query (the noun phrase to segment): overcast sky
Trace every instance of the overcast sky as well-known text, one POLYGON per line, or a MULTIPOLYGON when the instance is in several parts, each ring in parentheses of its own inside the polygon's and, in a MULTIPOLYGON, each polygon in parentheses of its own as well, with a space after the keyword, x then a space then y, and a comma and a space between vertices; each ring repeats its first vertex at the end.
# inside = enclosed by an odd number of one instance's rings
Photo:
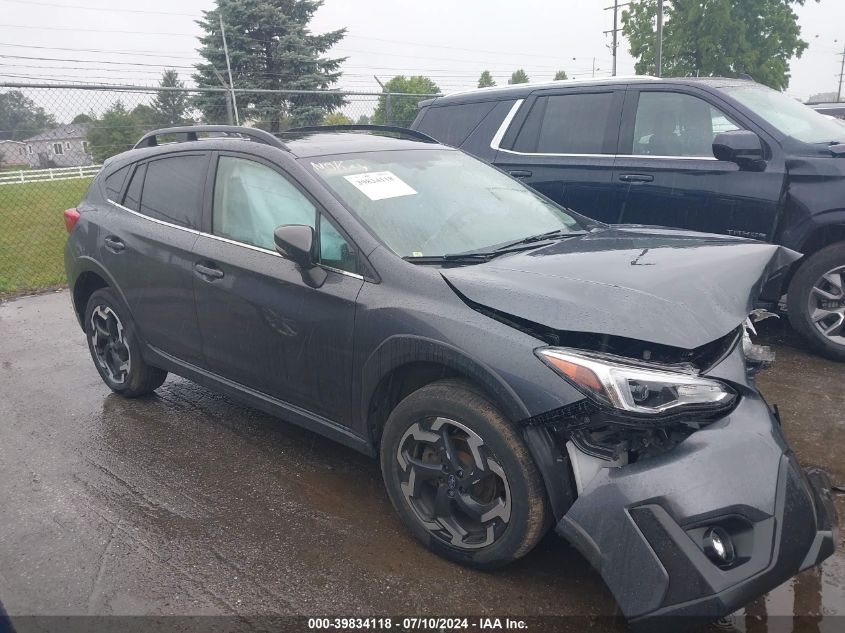
MULTIPOLYGON (((591 76, 595 59, 596 75, 608 75, 611 67, 610 38, 602 33, 612 27, 612 12, 603 10, 612 0, 368 0, 327 0, 312 24, 314 32, 346 27, 349 34, 333 51, 339 56, 348 56, 341 87, 378 90, 373 75, 386 79, 396 74, 427 74, 445 91, 474 87, 481 71, 488 68, 499 83, 505 83, 513 69, 524 67, 532 80, 550 80, 557 69, 565 69, 570 77, 591 76)), ((213 5, 213 0, 53 0, 0 0, 0 80, 69 80, 111 83, 153 84, 164 66, 174 66, 187 81, 196 58, 196 16, 213 5)), ((808 1, 806 7, 797 7, 803 36, 811 45, 801 60, 793 60, 790 94, 803 99, 814 93, 836 91, 845 34, 845 0, 808 1)), ((622 39, 619 53, 618 74, 633 74, 633 62, 622 39)))

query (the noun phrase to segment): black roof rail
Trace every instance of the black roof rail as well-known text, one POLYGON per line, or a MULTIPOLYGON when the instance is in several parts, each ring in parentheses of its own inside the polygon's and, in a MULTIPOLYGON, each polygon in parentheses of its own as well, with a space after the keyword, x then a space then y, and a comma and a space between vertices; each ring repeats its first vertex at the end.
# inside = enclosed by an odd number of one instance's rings
POLYGON ((340 124, 338 125, 328 125, 304 126, 290 129, 286 132, 325 132, 348 131, 364 131, 392 133, 429 143, 440 143, 436 139, 416 130, 397 126, 354 124, 340 124))
POLYGON ((182 126, 159 129, 147 133, 135 144, 134 149, 146 147, 154 147, 158 145, 158 136, 176 135, 184 138, 178 142, 189 142, 198 140, 197 133, 214 133, 245 137, 254 141, 261 142, 287 151, 287 146, 278 138, 270 133, 260 129, 228 125, 196 125, 194 126, 182 126))

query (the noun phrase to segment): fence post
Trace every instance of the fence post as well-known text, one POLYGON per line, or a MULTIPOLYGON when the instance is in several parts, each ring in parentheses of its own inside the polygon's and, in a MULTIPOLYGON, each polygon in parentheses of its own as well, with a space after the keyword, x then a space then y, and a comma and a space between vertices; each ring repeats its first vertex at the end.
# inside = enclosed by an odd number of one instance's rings
POLYGON ((386 96, 386 112, 385 110, 386 125, 392 125, 392 96, 389 91, 386 96))
POLYGON ((24 178, 24 174, 23 170, 20 170, 19 175, 20 173, 20 182, 25 182, 24 178))
POLYGON ((83 177, 83 170, 82 166, 79 166, 78 170, 79 172, 79 176, 82 177, 83 177))
POLYGON ((49 171, 49 178, 50 180, 54 180, 53 171, 53 169, 51 168, 47 171, 49 171))

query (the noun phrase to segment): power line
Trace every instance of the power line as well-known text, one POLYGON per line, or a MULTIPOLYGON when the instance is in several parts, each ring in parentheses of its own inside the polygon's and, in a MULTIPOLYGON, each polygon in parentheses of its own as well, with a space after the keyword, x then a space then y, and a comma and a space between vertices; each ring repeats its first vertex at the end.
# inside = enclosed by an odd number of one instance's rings
POLYGON ((8 43, 0 42, 0 46, 9 47, 29 48, 45 50, 56 50, 74 52, 84 52, 103 53, 111 55, 142 55, 146 57, 153 57, 194 60, 198 58, 178 55, 158 54, 162 53, 175 52, 173 51, 156 51, 131 49, 120 50, 80 48, 58 47, 8 43))
POLYGON ((196 18, 203 17, 195 14, 149 10, 134 9, 114 8, 98 7, 75 5, 53 3, 31 0, 1 0, 5 2, 18 4, 31 5, 53 7, 57 8, 83 10, 107 12, 145 14, 180 16, 196 18))
MULTIPOLYGON (((396 40, 384 38, 347 34, 347 38, 424 47, 486 54, 544 58, 548 59, 555 58, 555 56, 546 54, 518 52, 504 52, 500 50, 473 49, 469 48, 419 42, 410 42, 406 40, 396 40)), ((135 9, 111 8, 61 4, 28 0, 3 0, 1 1, 22 4, 97 11, 142 14, 149 14, 183 16, 198 19, 202 18, 202 15, 185 13, 135 9)), ((20 25, 6 25, 17 28, 49 28, 47 27, 27 27, 20 25)), ((188 34, 166 33, 172 35, 186 35, 188 34)), ((583 59, 589 59, 591 56, 584 56, 583 59)))
POLYGON ((90 60, 66 58, 39 57, 33 56, 22 56, 16 55, 0 54, 0 58, 9 59, 20 59, 36 61, 54 61, 70 63, 97 63, 113 65, 127 65, 136 66, 159 67, 165 66, 173 68, 187 68, 194 69, 194 66, 183 66, 167 64, 166 65, 158 64, 152 64, 137 62, 129 62, 106 60, 90 60))
MULTIPOLYGON (((2 24, 0 27, 5 28, 13 28, 37 30, 64 31, 124 34, 136 34, 150 36, 158 35, 173 36, 198 37, 196 34, 165 32, 131 31, 111 29, 98 29, 71 27, 60 27, 44 26, 24 25, 2 24)), ((253 40, 257 42, 262 40, 253 40)))

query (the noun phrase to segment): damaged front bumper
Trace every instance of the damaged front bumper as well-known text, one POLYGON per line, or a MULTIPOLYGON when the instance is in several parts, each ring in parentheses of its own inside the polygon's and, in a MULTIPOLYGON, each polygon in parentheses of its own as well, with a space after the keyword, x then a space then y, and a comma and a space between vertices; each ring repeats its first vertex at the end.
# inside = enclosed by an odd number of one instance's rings
POLYGON ((602 468, 586 485, 557 526, 556 531, 578 548, 601 574, 625 616, 634 622, 650 622, 666 616, 713 619, 726 615, 793 576, 797 572, 817 564, 832 554, 837 541, 836 518, 828 481, 821 471, 803 472, 781 434, 778 423, 763 400, 754 392, 744 395, 730 415, 693 434, 667 453, 619 468, 602 468), (705 553, 704 534, 716 526, 731 538, 736 560, 729 568, 721 567, 705 553))

